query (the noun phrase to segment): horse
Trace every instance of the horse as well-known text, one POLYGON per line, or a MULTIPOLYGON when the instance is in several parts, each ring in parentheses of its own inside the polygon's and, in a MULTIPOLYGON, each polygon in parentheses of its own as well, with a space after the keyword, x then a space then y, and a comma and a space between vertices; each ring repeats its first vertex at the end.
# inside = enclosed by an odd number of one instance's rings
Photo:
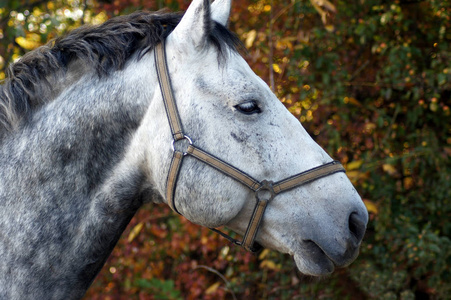
POLYGON ((102 267, 130 220, 144 203, 165 203, 192 222, 210 228, 225 226, 245 238, 233 241, 247 250, 256 252, 259 246, 291 254, 300 272, 315 276, 330 275, 336 268, 348 266, 357 257, 368 219, 364 204, 339 163, 334 161, 309 135, 258 76, 254 74, 241 55, 241 42, 227 27, 231 6, 231 0, 193 0, 185 14, 165 12, 139 12, 113 18, 100 25, 81 27, 27 54, 9 67, 7 77, 0 91, 0 299, 78 299, 82 297, 102 267))

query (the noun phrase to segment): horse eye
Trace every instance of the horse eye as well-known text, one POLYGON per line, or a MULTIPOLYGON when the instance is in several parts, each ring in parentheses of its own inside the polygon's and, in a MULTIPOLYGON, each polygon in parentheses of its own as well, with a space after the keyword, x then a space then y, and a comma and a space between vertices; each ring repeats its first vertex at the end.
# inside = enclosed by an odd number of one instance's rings
POLYGON ((241 113, 249 115, 257 113, 261 113, 261 109, 258 106, 256 101, 252 100, 236 105, 237 106, 233 106, 241 113))

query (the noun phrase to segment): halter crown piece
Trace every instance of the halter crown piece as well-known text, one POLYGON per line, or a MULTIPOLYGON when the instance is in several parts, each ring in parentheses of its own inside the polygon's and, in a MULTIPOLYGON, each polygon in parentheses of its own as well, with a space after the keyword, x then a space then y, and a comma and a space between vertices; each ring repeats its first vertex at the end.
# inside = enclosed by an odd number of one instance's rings
POLYGON ((155 53, 155 59, 157 74, 170 127, 173 138, 172 146, 173 154, 167 179, 166 192, 166 199, 171 209, 180 214, 175 205, 175 201, 174 197, 177 180, 184 157, 188 155, 206 164, 239 182, 250 189, 255 192, 256 203, 246 231, 241 242, 214 228, 209 228, 218 233, 233 243, 242 247, 251 252, 258 252, 262 247, 254 241, 255 239, 266 208, 269 202, 278 194, 299 186, 338 172, 345 172, 344 168, 337 160, 308 170, 294 175, 280 181, 274 182, 265 180, 261 181, 256 180, 246 173, 214 156, 194 145, 190 137, 184 134, 182 129, 182 125, 172 90, 167 65, 165 50, 165 43, 164 41, 156 46, 155 53), (187 141, 183 144, 188 145, 185 153, 176 149, 175 144, 183 140, 187 141))

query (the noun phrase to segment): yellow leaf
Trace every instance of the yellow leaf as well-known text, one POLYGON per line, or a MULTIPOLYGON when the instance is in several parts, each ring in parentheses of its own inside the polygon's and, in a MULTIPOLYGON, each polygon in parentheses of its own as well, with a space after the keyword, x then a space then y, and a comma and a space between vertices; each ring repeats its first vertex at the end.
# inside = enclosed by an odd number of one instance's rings
POLYGON ((41 45, 39 42, 29 39, 28 39, 24 37, 20 36, 15 39, 16 43, 20 45, 23 48, 27 50, 31 50, 35 49, 41 45))
POLYGON ((355 170, 360 168, 363 162, 363 160, 356 160, 358 161, 353 161, 347 164, 346 169, 350 171, 351 170, 355 170))
POLYGON ((333 25, 326 25, 325 28, 328 32, 334 32, 335 29, 333 25))
POLYGON ((210 287, 209 286, 205 292, 205 294, 210 295, 208 294, 212 294, 216 292, 220 285, 220 282, 217 282, 213 284, 210 287))
POLYGON ((247 35, 245 42, 246 49, 247 48, 251 48, 254 42, 256 37, 257 37, 257 32, 256 30, 252 30, 248 32, 247 35))
POLYGON ((351 180, 355 180, 359 179, 359 177, 361 172, 359 171, 353 170, 351 171, 347 171, 346 174, 351 180))
POLYGON ((356 99, 352 97, 346 97, 345 96, 344 101, 346 104, 349 103, 354 104, 354 105, 362 107, 363 105, 356 99))
POLYGON ((335 13, 336 12, 336 8, 332 3, 327 0, 314 0, 312 1, 317 3, 316 4, 322 7, 323 7, 328 10, 335 13))
POLYGON ((375 123, 368 122, 366 123, 365 124, 365 130, 369 132, 373 131, 377 127, 375 123))
POLYGON ((336 9, 334 5, 328 1, 326 0, 310 0, 311 3, 315 9, 321 17, 321 19, 324 25, 327 25, 327 18, 328 12, 327 14, 326 10, 336 13, 336 9))
POLYGON ((103 11, 100 12, 100 13, 95 16, 92 17, 91 22, 93 25, 97 25, 103 23, 108 19, 108 15, 103 11))
POLYGON ((264 249, 259 255, 259 259, 262 260, 266 257, 267 257, 270 251, 269 249, 264 249))
POLYGON ((279 268, 273 261, 269 260, 263 260, 260 264, 260 268, 267 268, 273 270, 279 270, 279 268))
POLYGON ((369 213, 373 213, 376 214, 378 213, 378 209, 375 203, 369 200, 365 199, 363 199, 363 201, 369 213))
POLYGON ((129 243, 133 241, 136 236, 138 235, 142 228, 144 224, 141 222, 140 222, 133 228, 128 236, 128 239, 127 239, 129 243))
POLYGON ((382 167, 383 171, 384 171, 390 175, 391 176, 395 175, 397 174, 397 170, 396 169, 393 165, 387 164, 383 164, 382 167))

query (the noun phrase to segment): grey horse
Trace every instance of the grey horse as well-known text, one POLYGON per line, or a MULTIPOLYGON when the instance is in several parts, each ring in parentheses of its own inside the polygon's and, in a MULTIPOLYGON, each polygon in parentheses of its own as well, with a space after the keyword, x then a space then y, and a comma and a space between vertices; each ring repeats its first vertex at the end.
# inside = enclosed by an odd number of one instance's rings
MULTIPOLYGON (((127 16, 116 17, 99 26, 83 27, 25 55, 10 67, 5 81, 0 90, 0 299, 80 299, 104 264, 126 226, 143 203, 168 203, 192 222, 212 228, 225 225, 239 234, 245 234, 255 206, 255 193, 239 181, 189 155, 185 158, 179 171, 172 203, 167 196, 168 174, 171 170, 172 137, 156 69, 155 47, 165 41, 168 73, 184 129, 189 133, 191 142, 252 177, 274 182, 325 164, 333 163, 331 158, 313 141, 300 124, 281 104, 263 81, 254 74, 239 53, 240 42, 226 27, 231 5, 229 0, 194 0, 185 14, 137 12, 127 16)), ((255 234, 255 241, 264 247, 293 255, 299 271, 313 275, 327 275, 337 267, 347 266, 356 258, 368 218, 367 212, 358 194, 343 172, 338 172, 291 189, 271 199, 255 234)))

